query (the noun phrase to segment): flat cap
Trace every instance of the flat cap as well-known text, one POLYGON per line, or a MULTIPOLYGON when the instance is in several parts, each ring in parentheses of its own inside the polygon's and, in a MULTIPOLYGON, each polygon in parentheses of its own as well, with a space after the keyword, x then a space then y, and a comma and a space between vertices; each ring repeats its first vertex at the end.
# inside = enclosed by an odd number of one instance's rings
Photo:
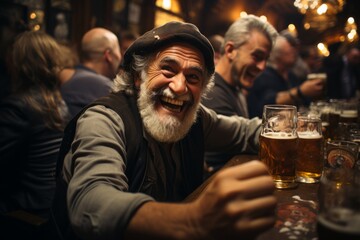
POLYGON ((132 45, 128 48, 124 55, 124 57, 122 65, 125 70, 129 70, 131 63, 134 54, 142 56, 154 52, 160 48, 171 43, 186 43, 191 45, 200 50, 204 58, 205 64, 208 72, 212 74, 215 68, 214 65, 214 51, 212 45, 206 37, 200 33, 199 29, 194 25, 190 23, 185 23, 176 21, 172 21, 153 29, 145 33, 134 41, 132 45))

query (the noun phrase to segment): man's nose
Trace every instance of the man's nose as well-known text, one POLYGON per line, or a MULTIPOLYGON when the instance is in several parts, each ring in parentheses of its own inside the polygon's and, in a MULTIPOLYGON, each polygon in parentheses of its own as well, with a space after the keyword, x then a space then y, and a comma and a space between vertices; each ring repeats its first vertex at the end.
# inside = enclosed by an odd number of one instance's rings
POLYGON ((266 66, 266 60, 261 60, 263 61, 259 61, 257 64, 257 68, 261 70, 262 72, 265 68, 266 66))
POLYGON ((175 93, 179 95, 186 93, 188 89, 187 88, 186 83, 186 79, 184 75, 183 74, 179 74, 175 76, 174 76, 172 80, 169 84, 169 88, 175 93))

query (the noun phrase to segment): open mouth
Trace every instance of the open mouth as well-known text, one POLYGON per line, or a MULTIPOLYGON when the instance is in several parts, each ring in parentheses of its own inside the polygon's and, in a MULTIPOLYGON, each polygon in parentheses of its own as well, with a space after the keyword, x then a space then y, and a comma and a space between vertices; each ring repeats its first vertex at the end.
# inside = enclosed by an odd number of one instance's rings
POLYGON ((163 107, 169 110, 170 111, 177 112, 181 112, 181 109, 182 111, 184 104, 185 106, 185 101, 179 100, 178 100, 164 96, 161 96, 160 101, 163 107))
POLYGON ((258 72, 254 72, 248 71, 246 75, 250 78, 253 79, 254 79, 258 76, 258 72))

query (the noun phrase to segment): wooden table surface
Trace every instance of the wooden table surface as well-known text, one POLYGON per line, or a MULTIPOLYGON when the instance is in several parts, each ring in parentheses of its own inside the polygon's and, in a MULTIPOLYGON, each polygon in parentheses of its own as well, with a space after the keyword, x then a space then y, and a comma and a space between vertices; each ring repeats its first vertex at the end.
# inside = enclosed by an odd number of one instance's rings
MULTIPOLYGON (((275 195, 278 200, 278 205, 276 210, 277 218, 276 224, 273 228, 262 234, 256 240, 300 240, 316 240, 317 238, 316 226, 317 202, 318 183, 310 184, 299 183, 297 188, 284 190, 276 190, 275 195)), ((254 155, 238 155, 231 159, 224 167, 225 168, 234 166, 254 159, 258 159, 258 156, 254 155)), ((196 198, 206 187, 213 177, 213 176, 209 178, 191 194, 187 197, 186 201, 190 201, 196 198)))

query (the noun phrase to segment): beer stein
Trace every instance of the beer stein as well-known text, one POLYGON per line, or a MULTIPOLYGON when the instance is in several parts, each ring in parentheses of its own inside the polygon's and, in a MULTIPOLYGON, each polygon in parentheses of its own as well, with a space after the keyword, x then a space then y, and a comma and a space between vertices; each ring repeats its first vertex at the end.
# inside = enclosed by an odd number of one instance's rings
POLYGON ((346 168, 326 168, 320 180, 319 192, 318 193, 319 207, 318 222, 317 227, 319 240, 336 239, 356 240, 360 238, 360 178, 359 171, 357 170, 346 168))
POLYGON ((269 173, 273 178, 276 188, 282 189, 285 188, 293 188, 297 186, 295 179, 296 178, 295 171, 295 158, 297 150, 297 143, 298 141, 296 132, 297 112, 296 106, 288 105, 265 105, 264 107, 262 121, 262 130, 259 139, 260 144, 259 155, 260 160, 267 165, 269 173))
POLYGON ((296 158, 296 179, 298 182, 309 183, 313 183, 318 182, 321 176, 323 170, 324 164, 324 143, 322 133, 322 126, 320 118, 309 117, 299 116, 297 123, 298 147, 296 158))

